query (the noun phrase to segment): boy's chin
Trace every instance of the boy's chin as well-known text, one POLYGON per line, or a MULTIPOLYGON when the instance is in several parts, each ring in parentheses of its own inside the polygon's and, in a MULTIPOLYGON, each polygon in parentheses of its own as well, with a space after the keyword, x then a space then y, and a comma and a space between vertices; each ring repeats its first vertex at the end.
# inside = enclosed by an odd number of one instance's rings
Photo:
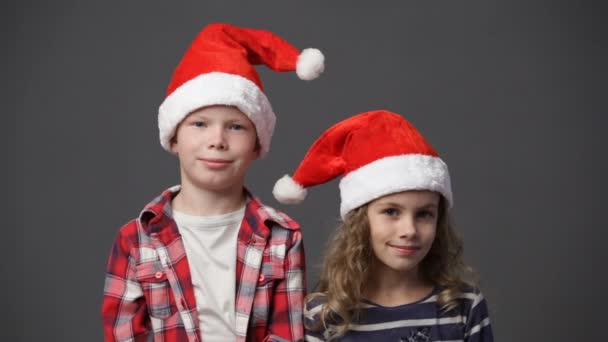
POLYGON ((222 178, 219 177, 214 179, 207 179, 199 180, 194 183, 196 187, 202 190, 218 192, 224 192, 232 190, 236 188, 243 188, 243 179, 236 179, 232 177, 222 178))

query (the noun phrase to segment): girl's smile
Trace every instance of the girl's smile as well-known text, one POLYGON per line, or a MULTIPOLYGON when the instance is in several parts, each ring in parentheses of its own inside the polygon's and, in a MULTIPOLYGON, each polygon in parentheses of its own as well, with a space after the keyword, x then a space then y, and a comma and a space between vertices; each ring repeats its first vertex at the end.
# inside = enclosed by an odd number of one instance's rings
POLYGON ((416 191, 412 190, 387 195, 370 202, 367 213, 370 227, 370 242, 376 261, 374 272, 381 276, 391 273, 395 273, 401 276, 410 276, 417 277, 419 264, 424 258, 430 249, 434 241, 437 227, 437 214, 440 195, 431 191, 416 191))
POLYGON ((387 243, 388 246, 393 248, 396 252, 398 255, 408 257, 408 256, 412 256, 418 252, 421 248, 418 246, 410 246, 392 245, 394 244, 387 243))

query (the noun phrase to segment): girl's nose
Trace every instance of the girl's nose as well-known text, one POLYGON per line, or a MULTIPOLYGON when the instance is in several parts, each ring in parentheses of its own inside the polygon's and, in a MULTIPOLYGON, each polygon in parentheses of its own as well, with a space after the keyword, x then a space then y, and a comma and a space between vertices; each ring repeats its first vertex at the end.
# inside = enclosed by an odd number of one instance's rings
POLYGON ((410 238, 416 235, 417 232, 415 220, 413 218, 407 217, 403 217, 403 218, 399 223, 399 236, 401 237, 405 237, 410 238))

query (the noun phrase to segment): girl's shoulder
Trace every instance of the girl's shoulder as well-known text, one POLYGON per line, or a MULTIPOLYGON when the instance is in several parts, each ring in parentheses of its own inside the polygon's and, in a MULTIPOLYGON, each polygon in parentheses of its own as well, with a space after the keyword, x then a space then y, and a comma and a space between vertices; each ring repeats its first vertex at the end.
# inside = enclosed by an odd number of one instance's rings
POLYGON ((460 312, 463 317, 466 317, 465 324, 465 335, 471 337, 474 335, 476 336, 475 340, 493 341, 493 336, 488 305, 485 297, 479 287, 474 286, 470 286, 463 289, 459 296, 460 306, 460 312))
POLYGON ((322 293, 312 293, 307 296, 304 307, 304 320, 303 320, 306 338, 307 341, 325 341, 327 338, 327 328, 329 323, 323 317, 323 309, 328 300, 326 295, 322 293))
MULTIPOLYGON (((448 314, 459 314, 465 317, 478 314, 480 313, 485 316, 488 312, 486 300, 480 288, 472 285, 464 285, 456 295, 454 299, 456 300, 457 306, 452 310, 447 311, 448 314)), ((441 296, 441 287, 433 300, 438 302, 438 297, 441 296)))
POLYGON ((314 293, 308 295, 305 302, 304 311, 304 318, 312 320, 317 320, 323 307, 327 302, 327 296, 323 293, 318 292, 314 293))
POLYGON ((479 287, 471 285, 467 285, 462 288, 459 296, 460 300, 472 306, 474 306, 481 302, 485 300, 481 290, 479 287))
POLYGON ((320 326, 338 325, 342 323, 341 317, 327 308, 328 304, 328 296, 323 293, 312 293, 307 296, 304 307, 304 319, 305 327, 316 329, 320 326))
MULTIPOLYGON (((481 289, 477 286, 465 283, 457 288, 458 292, 458 298, 465 300, 474 300, 478 298, 483 296, 481 289)), ((438 295, 446 289, 446 287, 436 286, 433 292, 436 295, 438 295)))

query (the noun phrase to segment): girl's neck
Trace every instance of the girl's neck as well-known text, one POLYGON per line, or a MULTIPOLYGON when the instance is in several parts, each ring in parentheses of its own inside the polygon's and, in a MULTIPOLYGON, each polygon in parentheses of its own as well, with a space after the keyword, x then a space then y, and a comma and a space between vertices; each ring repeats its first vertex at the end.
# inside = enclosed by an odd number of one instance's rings
POLYGON ((209 216, 220 215, 233 212, 243 207, 246 201, 242 186, 230 188, 218 191, 214 190, 209 190, 189 185, 183 184, 181 190, 172 200, 172 207, 176 210, 189 215, 202 216, 209 216))
POLYGON ((382 267, 374 267, 377 271, 370 274, 364 288, 363 293, 364 298, 374 303, 384 306, 392 307, 416 302, 429 295, 433 289, 433 284, 423 279, 417 270, 409 271, 411 272, 381 271, 382 267))

